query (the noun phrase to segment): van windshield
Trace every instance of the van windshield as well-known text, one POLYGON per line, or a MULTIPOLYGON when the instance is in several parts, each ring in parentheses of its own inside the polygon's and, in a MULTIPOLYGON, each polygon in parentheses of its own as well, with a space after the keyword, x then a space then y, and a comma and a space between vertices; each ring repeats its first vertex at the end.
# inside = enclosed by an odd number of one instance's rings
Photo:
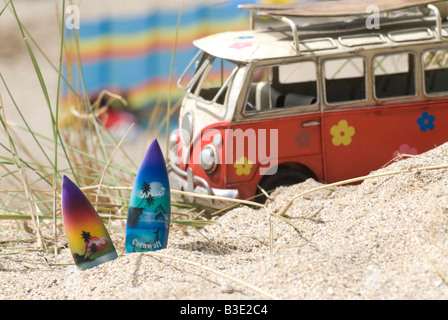
POLYGON ((178 81, 178 86, 189 94, 189 96, 208 104, 224 104, 229 85, 235 74, 238 68, 236 64, 232 62, 209 55, 204 52, 199 52, 188 66, 178 81), (182 86, 183 83, 187 83, 186 86, 182 86))

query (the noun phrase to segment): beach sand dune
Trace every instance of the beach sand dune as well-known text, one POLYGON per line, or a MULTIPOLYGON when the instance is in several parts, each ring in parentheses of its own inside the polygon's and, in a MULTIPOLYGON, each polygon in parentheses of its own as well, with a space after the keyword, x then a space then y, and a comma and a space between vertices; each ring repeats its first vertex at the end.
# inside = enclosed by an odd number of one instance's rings
MULTIPOLYGON (((266 207, 273 215, 269 218, 265 210, 241 206, 215 219, 217 223, 198 230, 173 227, 170 233, 168 247, 155 253, 124 253, 124 229, 122 221, 113 221, 107 225, 119 255, 117 259, 85 271, 78 270, 67 246, 63 225, 59 221, 58 254, 40 251, 36 243, 36 235, 29 221, 0 221, 0 299, 226 299, 447 299, 448 253, 448 176, 446 168, 424 169, 431 166, 448 165, 448 144, 444 144, 424 154, 396 162, 371 174, 403 172, 370 178, 357 185, 332 187, 309 193, 295 200, 283 218, 277 216, 292 198, 300 193, 324 185, 312 180, 293 186, 276 190, 266 207)), ((23 41, 17 41, 18 27, 10 14, 4 13, 0 20, 0 69, 24 114, 32 119, 32 126, 37 132, 52 134, 48 115, 36 112, 36 105, 45 106, 45 101, 23 41)), ((56 12, 53 1, 26 1, 15 0, 24 25, 33 29, 33 35, 53 61, 57 61, 59 38, 57 28, 56 12)), ((57 77, 54 71, 45 68, 44 73, 51 97, 55 97, 57 77)), ((41 220, 41 229, 45 240, 50 244, 53 238, 53 220, 41 220)), ((9 121, 20 121, 19 116, 13 111, 11 99, 3 97, 9 121)), ((0 82, 0 91, 4 93, 4 87, 0 82)))
MULTIPOLYGON (((385 173, 385 176, 371 178, 357 185, 324 188, 296 199, 285 215, 289 223, 276 216, 293 196, 324 185, 312 180, 294 186, 277 189, 267 207, 273 215, 270 222, 265 210, 241 206, 216 219, 217 223, 200 230, 172 228, 167 248, 153 253, 136 253, 124 254, 124 230, 120 222, 111 223, 109 229, 119 255, 117 259, 85 271, 77 269, 67 248, 63 248, 57 256, 37 250, 34 236, 18 221, 2 221, 0 232, 0 298, 9 299, 285 299, 448 299, 448 286, 445 281, 448 270, 446 255, 448 248, 447 216, 448 204, 448 177, 446 168, 427 168, 448 163, 448 143, 424 154, 396 162, 371 174, 385 173), (270 233, 274 242, 270 248, 270 233)), ((45 236, 51 239, 51 222, 43 222, 42 229, 45 236)), ((67 246, 62 235, 60 247, 67 246)))

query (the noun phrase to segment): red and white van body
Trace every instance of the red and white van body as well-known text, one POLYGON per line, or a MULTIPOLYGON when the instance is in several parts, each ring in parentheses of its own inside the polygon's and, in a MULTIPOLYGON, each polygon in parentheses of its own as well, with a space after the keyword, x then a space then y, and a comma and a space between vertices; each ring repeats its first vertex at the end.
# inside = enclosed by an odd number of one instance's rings
MULTIPOLYGON (((187 92, 180 111, 179 128, 171 137, 170 182, 173 188, 230 198, 249 199, 258 193, 257 186, 269 189, 310 178, 329 183, 365 175, 387 164, 399 155, 415 155, 429 150, 448 141, 448 26, 442 23, 438 11, 434 15, 425 13, 406 18, 391 16, 379 30, 367 30, 360 20, 340 23, 334 22, 295 29, 292 20, 281 18, 292 26, 292 30, 281 28, 257 29, 213 35, 194 42, 200 52, 189 67, 194 69, 190 82, 184 87, 187 92), (215 79, 220 85, 205 88, 206 78, 215 79), (220 72, 213 74, 213 64, 217 65, 220 72)), ((430 13, 438 8, 432 5, 430 13)), ((179 83, 185 81, 185 73, 179 83)))

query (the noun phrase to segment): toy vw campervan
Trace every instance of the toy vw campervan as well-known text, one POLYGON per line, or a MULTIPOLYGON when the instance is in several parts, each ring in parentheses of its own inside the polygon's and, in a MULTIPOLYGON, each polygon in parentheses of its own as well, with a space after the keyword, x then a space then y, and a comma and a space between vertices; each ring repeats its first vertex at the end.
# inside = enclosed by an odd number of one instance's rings
POLYGON ((170 180, 172 188, 229 198, 250 199, 259 193, 259 186, 268 192, 279 186, 299 183, 311 177, 326 184, 364 175, 385 165, 399 154, 419 154, 448 141, 448 26, 446 22, 447 1, 381 0, 368 2, 334 1, 287 5, 242 5, 241 9, 251 10, 251 26, 248 30, 212 35, 194 42, 199 51, 179 79, 178 86, 187 91, 180 110, 179 129, 171 135, 170 180), (267 24, 276 19, 282 24, 260 28, 257 23, 267 24))

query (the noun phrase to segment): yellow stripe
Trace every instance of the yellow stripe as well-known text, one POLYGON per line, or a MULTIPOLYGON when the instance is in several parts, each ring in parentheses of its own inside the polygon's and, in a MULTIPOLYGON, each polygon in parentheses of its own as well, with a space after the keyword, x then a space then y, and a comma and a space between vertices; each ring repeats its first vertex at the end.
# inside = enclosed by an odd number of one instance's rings
MULTIPOLYGON (((163 46, 173 46, 173 40, 174 30, 162 29, 153 29, 142 33, 123 36, 119 36, 107 34, 102 36, 89 39, 82 39, 79 43, 82 54, 93 55, 98 52, 111 51, 121 51, 124 49, 131 51, 138 51, 147 49, 152 47, 163 46)), ((181 29, 178 46, 190 45, 193 40, 207 35, 225 31, 231 31, 240 30, 247 26, 246 19, 239 19, 232 24, 230 28, 228 23, 219 23, 213 22, 196 24, 181 29)), ((74 43, 68 43, 68 50, 75 50, 74 43)))

